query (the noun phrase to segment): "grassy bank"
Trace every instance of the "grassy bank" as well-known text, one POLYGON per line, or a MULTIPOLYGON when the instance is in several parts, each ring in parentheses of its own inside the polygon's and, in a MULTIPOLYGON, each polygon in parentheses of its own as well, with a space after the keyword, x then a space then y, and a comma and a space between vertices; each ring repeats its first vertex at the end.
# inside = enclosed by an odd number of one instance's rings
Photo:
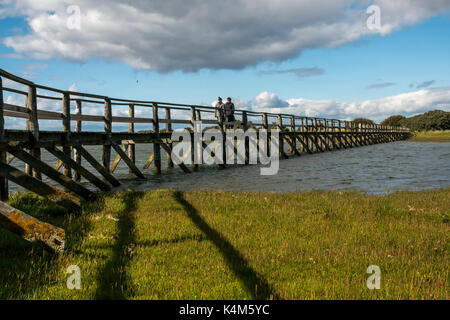
POLYGON ((410 141, 423 142, 450 142, 450 130, 442 130, 440 131, 425 131, 414 133, 412 137, 409 139, 410 141))
POLYGON ((49 218, 48 213, 58 214, 62 210, 30 196, 14 197, 11 204, 35 216, 64 227, 68 233, 66 252, 59 256, 53 256, 33 247, 0 228, 0 299, 92 299, 96 298, 163 299, 375 299, 449 299, 449 230, 450 189, 416 192, 399 192, 387 195, 375 196, 349 192, 318 192, 282 194, 215 192, 210 191, 181 193, 175 191, 161 190, 144 193, 127 192, 105 195, 95 203, 85 204, 80 218, 69 215, 49 218), (82 290, 67 290, 66 285, 66 268, 71 265, 78 265, 81 269, 82 290), (381 290, 368 290, 366 269, 369 265, 378 265, 381 269, 381 290))

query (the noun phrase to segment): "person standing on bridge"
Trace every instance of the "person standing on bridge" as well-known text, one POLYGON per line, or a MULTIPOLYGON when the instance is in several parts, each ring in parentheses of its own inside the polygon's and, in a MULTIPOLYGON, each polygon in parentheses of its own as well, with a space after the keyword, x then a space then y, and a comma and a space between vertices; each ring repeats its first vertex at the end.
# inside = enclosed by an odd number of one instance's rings
POLYGON ((223 106, 224 111, 226 118, 227 123, 227 128, 231 128, 234 126, 230 123, 233 123, 235 120, 234 114, 235 108, 234 103, 231 102, 231 98, 229 97, 228 96, 227 101, 223 106))
POLYGON ((223 123, 225 121, 224 116, 224 110, 223 108, 224 104, 221 97, 218 97, 218 101, 215 105, 216 111, 216 116, 219 122, 219 123, 223 123))

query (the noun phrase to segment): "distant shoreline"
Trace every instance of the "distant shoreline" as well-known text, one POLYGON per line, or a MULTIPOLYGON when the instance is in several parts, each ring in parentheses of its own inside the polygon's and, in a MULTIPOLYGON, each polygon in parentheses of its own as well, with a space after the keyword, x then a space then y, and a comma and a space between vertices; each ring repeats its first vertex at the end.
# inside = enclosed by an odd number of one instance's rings
POLYGON ((415 133, 406 141, 421 142, 450 142, 450 130, 437 130, 435 131, 424 131, 415 133))

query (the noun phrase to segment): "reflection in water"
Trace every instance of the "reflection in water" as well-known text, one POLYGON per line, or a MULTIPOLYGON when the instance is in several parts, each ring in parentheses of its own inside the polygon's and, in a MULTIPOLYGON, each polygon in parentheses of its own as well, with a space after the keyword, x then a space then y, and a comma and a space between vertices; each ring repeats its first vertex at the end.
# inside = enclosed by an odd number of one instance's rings
MULTIPOLYGON (((236 166, 220 169, 216 166, 202 167, 199 171, 188 174, 183 173, 179 168, 170 169, 159 176, 152 175, 152 168, 142 171, 150 177, 145 181, 134 180, 134 176, 129 174, 126 166, 122 161, 114 174, 124 182, 119 190, 128 188, 141 191, 162 188, 166 189, 189 190, 208 189, 287 192, 301 190, 316 190, 349 189, 366 191, 372 193, 381 193, 399 190, 418 190, 450 186, 450 143, 428 143, 406 142, 402 141, 337 151, 314 154, 307 154, 280 161, 280 169, 277 175, 271 176, 260 176, 260 165, 236 166)), ((151 145, 137 145, 136 152, 137 165, 141 169, 152 150, 151 145)), ((101 147, 92 146, 88 148, 97 159, 101 159, 101 147)), ((49 155, 43 154, 45 161, 51 164, 57 161, 49 155)), ((11 184, 12 191, 18 187, 11 184)), ((89 167, 85 161, 84 165, 89 167)))

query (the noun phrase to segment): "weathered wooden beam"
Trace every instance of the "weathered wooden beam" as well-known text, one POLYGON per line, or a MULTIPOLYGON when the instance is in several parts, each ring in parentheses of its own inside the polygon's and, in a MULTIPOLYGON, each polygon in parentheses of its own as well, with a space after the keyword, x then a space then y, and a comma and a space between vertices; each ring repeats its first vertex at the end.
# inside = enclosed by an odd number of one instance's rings
POLYGON ((62 174, 55 170, 50 166, 40 160, 35 158, 26 152, 22 150, 18 149, 9 149, 8 152, 14 155, 19 159, 33 167, 33 169, 47 176, 51 179, 57 182, 69 190, 86 199, 90 198, 92 196, 92 192, 87 189, 80 184, 76 182, 71 179, 66 175, 62 174))
POLYGON ((154 155, 155 155, 153 151, 152 153, 146 162, 143 168, 143 169, 147 169, 151 164, 154 160, 154 155))
POLYGON ((66 235, 63 229, 41 221, 17 209, 12 207, 5 203, 0 201, 0 225, 7 230, 18 235, 24 239, 34 244, 39 245, 52 252, 61 252, 64 250, 66 235))
POLYGON ((142 179, 146 179, 146 178, 140 171, 133 162, 129 159, 127 155, 121 148, 121 147, 115 144, 111 144, 114 149, 118 154, 124 161, 131 170, 138 178, 142 179))
POLYGON ((57 204, 75 211, 79 211, 80 199, 72 195, 47 184, 38 179, 31 176, 9 165, 0 162, 0 176, 8 179, 24 188, 48 199, 53 202, 57 204))
POLYGON ((61 160, 57 160, 57 161, 53 168, 57 171, 59 171, 59 169, 63 166, 63 162, 61 160))
MULTIPOLYGON (((176 161, 178 162, 180 167, 185 173, 189 173, 191 172, 186 166, 183 162, 184 161, 176 161)), ((160 144, 163 149, 168 153, 171 153, 171 149, 162 141, 160 141, 160 144)))
POLYGON ((83 176, 92 183, 99 188, 104 191, 109 191, 111 187, 96 176, 83 167, 79 165, 73 160, 55 147, 46 147, 45 149, 59 159, 66 163, 66 162, 74 168, 79 171, 82 176, 83 176))
POLYGON ((105 178, 111 185, 115 187, 120 186, 120 182, 108 171, 81 145, 77 145, 77 147, 79 151, 81 156, 85 158, 85 160, 105 178))
MULTIPOLYGON (((110 169, 110 173, 114 173, 118 165, 122 159, 120 155, 118 153, 112 164, 110 169)), ((128 145, 123 146, 124 152, 127 152, 129 147, 128 145)))

